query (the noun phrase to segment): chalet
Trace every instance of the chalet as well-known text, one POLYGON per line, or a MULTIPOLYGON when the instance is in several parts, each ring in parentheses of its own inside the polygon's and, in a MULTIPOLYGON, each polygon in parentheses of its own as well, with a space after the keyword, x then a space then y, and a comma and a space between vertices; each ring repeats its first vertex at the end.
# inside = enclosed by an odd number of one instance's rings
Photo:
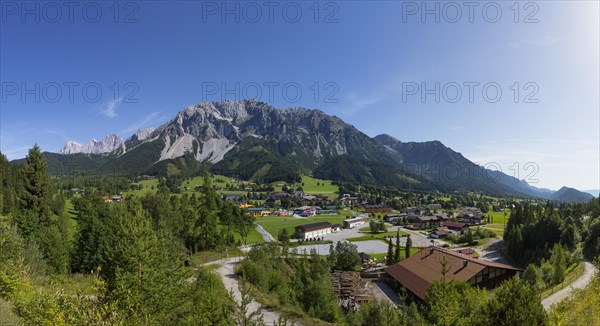
POLYGON ((447 228, 457 234, 462 234, 468 229, 468 225, 465 223, 460 222, 456 222, 444 221, 441 225, 447 228))
POLYGON ((320 237, 324 235, 332 233, 332 224, 328 222, 318 222, 315 223, 297 226, 295 229, 295 234, 297 238, 301 239, 305 239, 317 237, 320 237))
POLYGON ((309 205, 314 206, 326 206, 331 204, 331 202, 327 196, 321 195, 314 196, 312 195, 304 195, 301 200, 301 204, 307 206, 309 205))
POLYGON ((447 228, 443 227, 438 227, 437 229, 433 231, 430 235, 431 238, 438 239, 442 239, 446 238, 450 235, 450 231, 447 228))
POLYGON ((432 246, 423 249, 418 253, 411 256, 385 269, 392 284, 406 288, 413 296, 421 300, 425 300, 425 290, 435 281, 443 279, 442 271, 442 261, 445 260, 448 271, 445 276, 446 282, 457 281, 464 281, 473 286, 477 286, 482 288, 491 289, 499 285, 501 282, 514 276, 523 271, 522 270, 509 265, 479 259, 451 250, 432 246))
POLYGON ((371 205, 364 205, 364 211, 369 214, 374 213, 378 214, 381 213, 391 213, 392 211, 392 207, 386 204, 382 203, 383 204, 371 205))
POLYGON ((358 217, 356 218, 348 219, 343 221, 344 228, 348 229, 352 229, 353 228, 364 224, 365 222, 363 218, 358 217))
POLYGON ((461 212, 460 211, 457 215, 457 219, 469 225, 480 224, 485 220, 484 216, 480 209, 474 207, 464 208, 461 212))
POLYGON ((408 217, 408 221, 412 224, 414 228, 420 229, 427 228, 432 228, 437 227, 440 225, 441 221, 442 220, 437 217, 432 215, 421 215, 417 216, 413 215, 409 215, 408 217))

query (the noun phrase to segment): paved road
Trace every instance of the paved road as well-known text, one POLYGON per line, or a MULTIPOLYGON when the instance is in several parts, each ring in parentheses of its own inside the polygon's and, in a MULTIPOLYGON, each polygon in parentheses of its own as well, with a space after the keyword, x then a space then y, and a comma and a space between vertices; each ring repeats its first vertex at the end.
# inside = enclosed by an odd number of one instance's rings
POLYGON ((260 224, 256 224, 256 229, 262 236, 264 241, 267 242, 273 241, 275 240, 273 236, 263 228, 260 224))
MULTIPOLYGON (((226 289, 233 291, 234 298, 238 304, 241 300, 241 294, 238 288, 238 278, 234 271, 235 266, 243 257, 233 257, 226 259, 208 263, 204 266, 220 264, 220 267, 215 271, 219 274, 226 289)), ((254 300, 253 299, 248 308, 248 315, 261 308, 265 325, 275 325, 280 316, 279 312, 263 308, 262 305, 254 300)), ((300 325, 297 322, 296 325, 300 325)))
POLYGON ((580 277, 570 284, 569 286, 562 289, 542 300, 542 304, 548 313, 551 309, 553 304, 557 303, 571 295, 572 290, 575 289, 585 288, 592 280, 597 270, 595 266, 588 260, 584 258, 584 272, 581 277, 580 277))

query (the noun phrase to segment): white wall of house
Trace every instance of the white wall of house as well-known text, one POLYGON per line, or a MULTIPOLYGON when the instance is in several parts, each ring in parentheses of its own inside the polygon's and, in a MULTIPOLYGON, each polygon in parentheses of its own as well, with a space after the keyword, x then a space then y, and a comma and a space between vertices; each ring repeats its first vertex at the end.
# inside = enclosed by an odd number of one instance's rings
POLYGON ((299 233, 300 238, 304 239, 318 237, 325 236, 323 235, 329 234, 333 231, 332 230, 331 228, 327 228, 325 229, 316 230, 312 231, 309 231, 305 233, 299 233))

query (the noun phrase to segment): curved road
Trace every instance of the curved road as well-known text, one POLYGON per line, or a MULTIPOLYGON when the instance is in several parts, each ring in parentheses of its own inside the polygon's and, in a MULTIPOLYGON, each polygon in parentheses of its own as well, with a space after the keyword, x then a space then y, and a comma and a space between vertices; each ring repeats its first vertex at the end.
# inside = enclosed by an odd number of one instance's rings
POLYGON ((275 238, 268 232, 259 224, 257 223, 255 228, 262 236, 264 241, 266 242, 275 241, 275 238))
POLYGON ((584 288, 591 282, 593 277, 597 270, 595 266, 587 259, 583 259, 584 264, 584 272, 581 277, 572 282, 569 286, 562 289, 542 300, 543 307, 548 313, 551 309, 553 304, 557 303, 566 298, 570 296, 573 289, 579 289, 584 288))
MULTIPOLYGON (((204 264, 205 266, 212 265, 221 265, 215 271, 219 274, 226 289, 233 291, 234 300, 239 303, 241 300, 241 294, 238 287, 238 278, 234 270, 237 263, 241 261, 244 257, 234 257, 220 260, 204 264)), ((276 311, 266 309, 259 303, 254 298, 250 304, 249 304, 247 313, 249 314, 260 309, 262 314, 265 325, 275 325, 280 317, 280 313, 276 311)), ((295 325, 301 325, 296 322, 295 325)))

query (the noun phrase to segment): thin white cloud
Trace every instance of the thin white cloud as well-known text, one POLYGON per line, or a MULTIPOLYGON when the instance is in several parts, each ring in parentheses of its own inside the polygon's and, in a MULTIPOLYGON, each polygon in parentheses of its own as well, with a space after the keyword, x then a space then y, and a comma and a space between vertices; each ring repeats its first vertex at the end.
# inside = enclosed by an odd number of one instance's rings
POLYGON ((162 116, 159 117, 160 111, 156 111, 151 113, 142 119, 137 121, 136 121, 123 130, 123 132, 133 132, 137 130, 147 126, 152 122, 158 122, 158 120, 162 120, 166 117, 162 116))
POLYGON ((114 118, 118 116, 116 112, 117 107, 119 106, 122 101, 121 97, 120 99, 113 100, 100 110, 100 114, 101 114, 108 118, 114 118))

